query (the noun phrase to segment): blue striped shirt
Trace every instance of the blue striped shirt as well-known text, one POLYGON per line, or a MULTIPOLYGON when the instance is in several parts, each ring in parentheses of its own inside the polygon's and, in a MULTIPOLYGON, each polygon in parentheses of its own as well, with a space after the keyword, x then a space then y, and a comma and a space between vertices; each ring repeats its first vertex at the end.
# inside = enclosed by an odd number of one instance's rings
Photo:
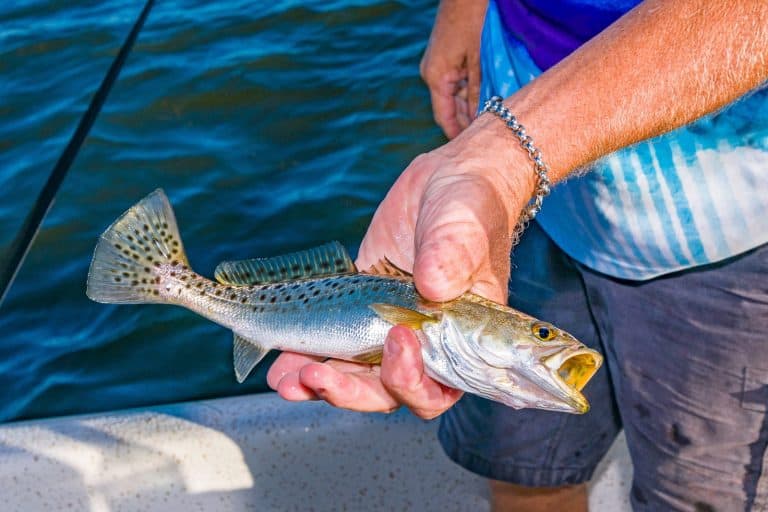
MULTIPOLYGON (((597 271, 620 278, 643 280, 679 270, 722 260, 768 242, 768 87, 764 86, 717 113, 666 134, 613 153, 594 163, 586 175, 571 178, 555 186, 537 219, 554 242, 574 259, 597 271)), ((509 96, 541 73, 523 44, 505 32, 495 3, 491 0, 486 17, 481 46, 482 83, 481 102, 493 95, 509 96)), ((529 131, 535 139, 535 126, 528 126, 529 131)))

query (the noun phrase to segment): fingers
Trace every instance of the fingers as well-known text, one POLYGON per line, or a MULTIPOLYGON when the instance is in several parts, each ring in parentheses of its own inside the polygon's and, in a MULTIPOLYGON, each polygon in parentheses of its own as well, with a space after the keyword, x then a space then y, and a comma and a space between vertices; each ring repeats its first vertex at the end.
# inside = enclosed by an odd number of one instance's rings
POLYGON ((317 400, 321 398, 310 388, 302 384, 299 372, 291 373, 284 376, 275 387, 275 389, 282 398, 289 401, 298 401, 317 400))
POLYGON ((475 118, 477 113, 479 99, 481 80, 481 68, 479 60, 479 52, 473 52, 468 57, 467 68, 468 66, 468 95, 467 99, 468 103, 468 108, 470 120, 475 118))
POLYGON ((437 124, 441 127, 447 137, 451 139, 457 136, 461 131, 461 127, 458 122, 456 116, 456 107, 453 94, 449 94, 430 88, 431 99, 434 119, 437 124))
POLYGON ((279 355, 270 368, 267 374, 267 383, 272 389, 276 390, 279 383, 285 376, 292 373, 296 373, 304 366, 312 362, 320 361, 324 358, 289 352, 284 352, 279 355))
POLYGON ((381 380, 391 396, 398 402, 407 405, 415 415, 425 419, 431 419, 441 414, 455 403, 461 397, 462 392, 442 385, 425 375, 420 343, 414 332, 404 326, 397 326, 391 329, 385 344, 381 370, 381 380))
POLYGON ((461 131, 467 128, 474 116, 472 114, 469 110, 468 95, 468 85, 467 80, 461 80, 458 85, 458 89, 454 97, 454 101, 456 112, 456 119, 461 131))
POLYGON ((400 326, 391 329, 385 343, 382 367, 334 360, 322 364, 314 357, 291 353, 282 354, 268 374, 268 382, 284 399, 292 401, 321 399, 336 407, 363 412, 391 412, 399 408, 401 404, 408 406, 416 416, 428 419, 438 416, 454 404, 461 397, 462 392, 442 385, 425 374, 419 341, 414 332, 407 328, 400 326))
POLYGON ((351 363, 346 364, 357 366, 357 371, 350 371, 349 365, 343 371, 330 364, 312 363, 305 366, 300 370, 299 377, 301 384, 311 390, 319 397, 333 406, 361 412, 392 412, 401 406, 388 392, 381 383, 377 369, 373 369, 370 365, 355 365, 351 363))

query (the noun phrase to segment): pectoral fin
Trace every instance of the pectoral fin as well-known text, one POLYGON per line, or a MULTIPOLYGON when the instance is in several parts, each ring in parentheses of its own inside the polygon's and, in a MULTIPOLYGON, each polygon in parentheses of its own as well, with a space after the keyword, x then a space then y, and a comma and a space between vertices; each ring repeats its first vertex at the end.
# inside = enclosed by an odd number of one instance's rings
POLYGON ((254 368, 264 357, 269 352, 269 348, 263 347, 256 342, 243 337, 234 333, 233 361, 235 373, 238 383, 242 383, 254 368))
POLYGON ((375 365, 380 364, 382 359, 383 353, 381 348, 377 348, 369 351, 358 354, 352 358, 353 361, 363 363, 375 365))
POLYGON ((413 310, 394 305, 381 303, 376 303, 369 306, 379 317, 394 325, 404 325, 413 329, 421 329, 424 323, 435 322, 440 321, 432 316, 413 310))

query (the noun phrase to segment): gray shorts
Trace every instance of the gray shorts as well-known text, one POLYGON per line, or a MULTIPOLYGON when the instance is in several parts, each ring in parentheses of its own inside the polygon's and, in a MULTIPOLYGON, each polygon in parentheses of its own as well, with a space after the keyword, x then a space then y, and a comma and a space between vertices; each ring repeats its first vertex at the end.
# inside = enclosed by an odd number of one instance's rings
POLYGON ((583 416, 532 410, 518 411, 469 395, 443 416, 439 436, 447 455, 459 464, 482 476, 529 486, 556 486, 586 482, 620 430, 624 428, 635 470, 630 499, 635 510, 680 510, 700 512, 768 509, 768 466, 765 470, 768 433, 768 245, 729 260, 643 282, 632 282, 607 277, 580 266, 558 249, 534 222, 514 252, 514 266, 510 286, 510 305, 559 326, 605 355, 605 365, 584 389, 593 409, 583 416))

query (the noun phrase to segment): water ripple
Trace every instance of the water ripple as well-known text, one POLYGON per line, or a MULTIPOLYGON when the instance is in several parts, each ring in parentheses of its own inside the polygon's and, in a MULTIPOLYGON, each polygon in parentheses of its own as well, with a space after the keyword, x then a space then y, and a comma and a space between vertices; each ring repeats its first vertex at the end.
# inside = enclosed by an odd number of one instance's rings
MULTIPOLYGON (((119 408, 265 390, 265 364, 241 387, 231 375, 231 333, 182 309, 159 306, 109 306, 92 303, 83 295, 87 269, 97 235, 131 204, 156 187, 164 187, 173 202, 193 267, 209 275, 220 260, 283 253, 338 238, 354 253, 375 208, 394 179, 414 156, 442 142, 431 120, 427 94, 418 77, 418 66, 434 13, 433 1, 279 0, 266 3, 194 0, 185 2, 158 2, 101 114, 75 162, 0 314, 0 420, 119 408)), ((6 249, 142 5, 132 0, 30 0, 0 4, 0 236, 0 250, 6 249)))

